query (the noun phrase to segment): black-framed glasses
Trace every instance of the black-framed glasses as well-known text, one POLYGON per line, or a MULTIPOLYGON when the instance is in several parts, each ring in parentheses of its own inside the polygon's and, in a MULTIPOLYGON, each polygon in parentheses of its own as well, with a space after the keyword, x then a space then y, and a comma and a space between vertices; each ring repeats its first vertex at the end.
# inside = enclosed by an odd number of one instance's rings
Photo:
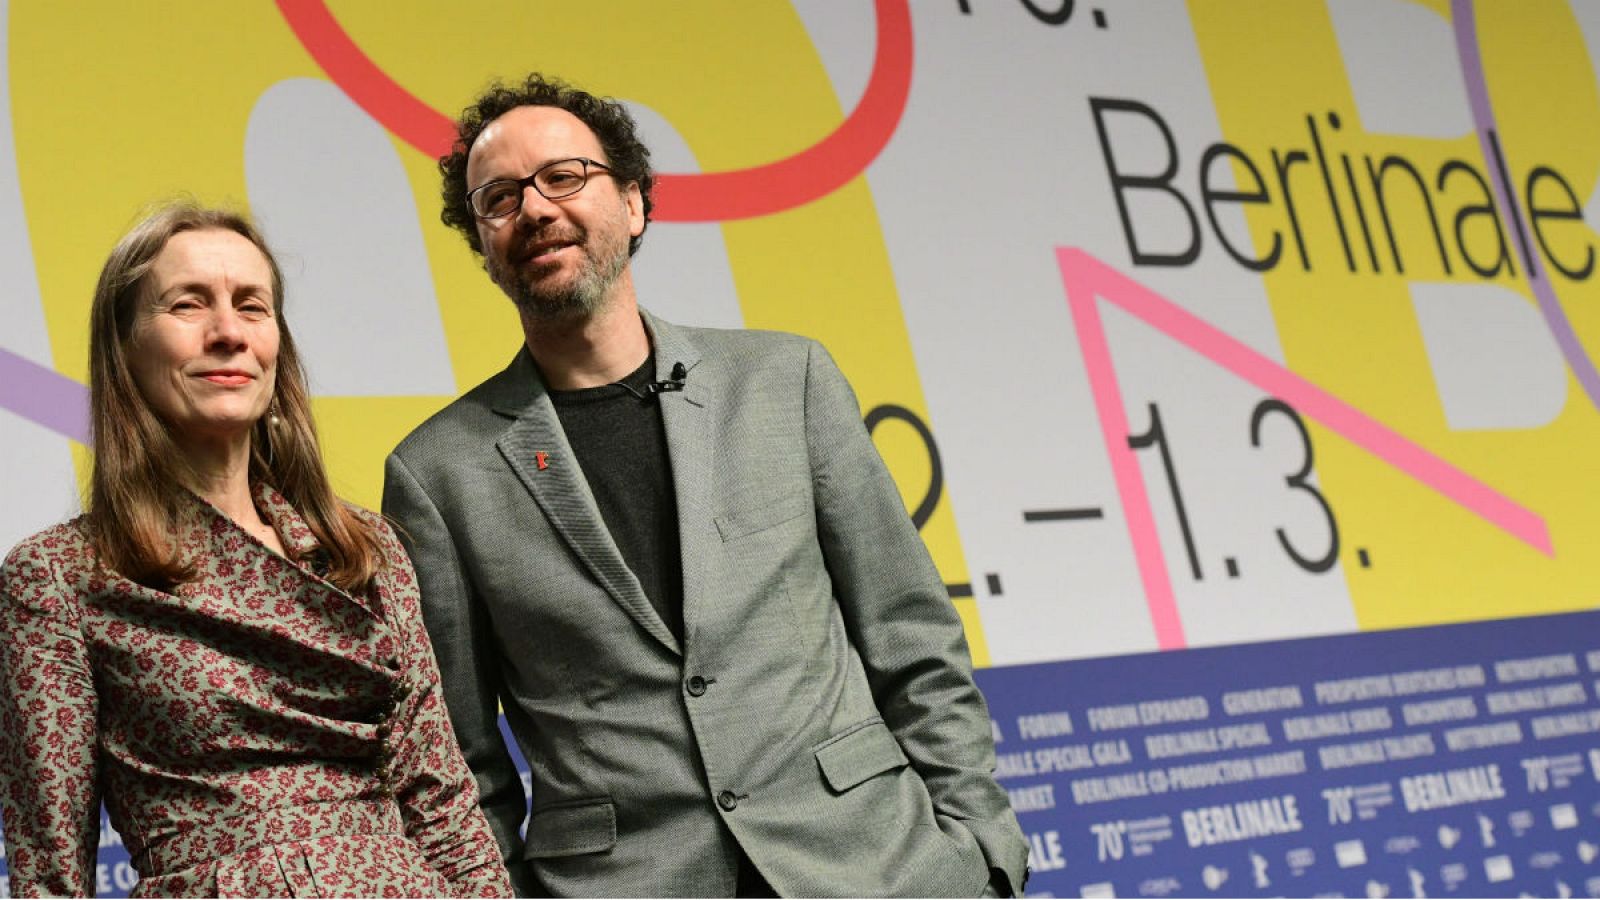
POLYGON ((552 201, 566 198, 576 194, 584 188, 589 178, 591 168, 602 173, 611 173, 611 167, 592 159, 578 157, 549 162, 524 178, 489 181, 467 193, 467 202, 477 217, 487 219, 500 218, 514 214, 520 210, 525 189, 531 184, 542 197, 552 201))

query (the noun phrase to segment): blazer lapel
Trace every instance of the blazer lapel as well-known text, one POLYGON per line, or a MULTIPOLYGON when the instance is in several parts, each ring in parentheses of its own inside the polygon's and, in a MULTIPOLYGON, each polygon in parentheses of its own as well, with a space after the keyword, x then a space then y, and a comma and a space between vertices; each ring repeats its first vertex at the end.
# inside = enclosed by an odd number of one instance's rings
POLYGON ((508 386, 520 396, 505 396, 493 406, 496 412, 516 419, 497 441, 497 448, 560 536, 606 592, 625 609, 636 622, 671 651, 681 655, 681 647, 649 601, 633 572, 629 569, 606 526, 584 476, 579 467, 531 355, 524 348, 506 371, 508 386))
POLYGON ((703 543, 709 534, 703 525, 712 521, 716 511, 710 508, 710 495, 707 485, 712 463, 711 399, 723 389, 716 372, 700 365, 703 357, 686 332, 671 324, 646 313, 642 314, 655 351, 657 381, 668 381, 674 366, 681 363, 688 373, 681 391, 659 393, 678 512, 683 588, 685 638, 692 634, 700 599, 709 588, 705 561, 716 557, 703 543))

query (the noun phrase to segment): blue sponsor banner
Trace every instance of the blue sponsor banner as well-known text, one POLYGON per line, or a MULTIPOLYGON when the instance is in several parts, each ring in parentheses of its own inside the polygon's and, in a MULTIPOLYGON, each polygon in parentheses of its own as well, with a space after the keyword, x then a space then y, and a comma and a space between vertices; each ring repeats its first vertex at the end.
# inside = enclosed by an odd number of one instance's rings
POLYGON ((1153 897, 1168 896, 1600 896, 1600 705, 1595 702, 1600 661, 1600 614, 1588 612, 989 669, 978 673, 993 715, 1001 783, 1008 791, 1032 846, 1029 895, 1153 897))
MULTIPOLYGON (((1600 614, 1588 612, 989 669, 977 673, 994 717, 1000 783, 1008 790, 1032 847, 1030 895, 1151 897, 1174 896, 1600 896, 1600 614)), ((120 839, 103 819, 96 885, 101 896, 125 896, 136 879, 120 839)))

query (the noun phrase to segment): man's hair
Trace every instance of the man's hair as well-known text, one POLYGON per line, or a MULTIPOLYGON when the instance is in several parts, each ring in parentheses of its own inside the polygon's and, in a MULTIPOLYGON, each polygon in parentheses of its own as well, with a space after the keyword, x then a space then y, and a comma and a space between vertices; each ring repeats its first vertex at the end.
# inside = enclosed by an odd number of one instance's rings
POLYGON ((249 480, 273 485, 303 517, 331 561, 329 581, 347 590, 365 589, 384 561, 375 530, 337 499, 329 484, 318 446, 305 373, 284 313, 283 277, 279 266, 260 232, 242 214, 181 201, 160 206, 139 221, 115 246, 101 271, 90 311, 90 409, 94 451, 86 512, 87 533, 108 567, 137 582, 164 589, 195 577, 199 560, 185 558, 179 540, 187 487, 199 483, 169 425, 157 413, 132 376, 130 357, 139 308, 155 291, 150 275, 160 254, 176 234, 192 231, 227 231, 246 238, 260 251, 270 269, 272 297, 280 337, 271 410, 276 413, 276 426, 265 416, 253 425, 249 480))
MULTIPOLYGON (((457 134, 450 153, 440 158, 438 165, 442 176, 442 222, 462 233, 473 251, 481 255, 483 249, 476 227, 476 220, 466 196, 472 186, 467 183, 468 160, 474 142, 493 121, 511 110, 524 106, 551 106, 570 112, 594 132, 607 158, 603 161, 611 170, 619 188, 631 182, 639 184, 647 228, 653 206, 652 193, 655 178, 650 166, 649 152, 637 135, 636 123, 623 105, 614 99, 597 97, 557 79, 535 72, 520 83, 509 86, 496 80, 461 115, 456 123, 457 134)), ((630 240, 630 257, 642 245, 643 231, 630 240)))

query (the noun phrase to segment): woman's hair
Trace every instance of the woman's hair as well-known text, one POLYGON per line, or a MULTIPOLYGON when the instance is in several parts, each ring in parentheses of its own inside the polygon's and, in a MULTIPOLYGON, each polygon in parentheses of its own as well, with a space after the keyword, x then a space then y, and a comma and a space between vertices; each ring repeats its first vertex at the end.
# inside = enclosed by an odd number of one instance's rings
POLYGON ((197 560, 186 559, 178 542, 188 486, 199 483, 168 427, 136 385, 128 361, 138 309, 153 291, 148 274, 172 236, 185 231, 229 230, 251 241, 269 265, 280 343, 270 413, 254 424, 251 435, 250 483, 266 482, 276 488, 303 517, 329 558, 328 580, 346 590, 364 590, 384 561, 374 528, 333 495, 323 466, 311 412, 307 381, 285 317, 282 272, 261 234, 242 214, 181 201, 162 205, 137 224, 115 245, 100 274, 90 314, 90 400, 94 454, 86 518, 89 535, 105 564, 137 582, 165 588, 195 577, 197 560))

